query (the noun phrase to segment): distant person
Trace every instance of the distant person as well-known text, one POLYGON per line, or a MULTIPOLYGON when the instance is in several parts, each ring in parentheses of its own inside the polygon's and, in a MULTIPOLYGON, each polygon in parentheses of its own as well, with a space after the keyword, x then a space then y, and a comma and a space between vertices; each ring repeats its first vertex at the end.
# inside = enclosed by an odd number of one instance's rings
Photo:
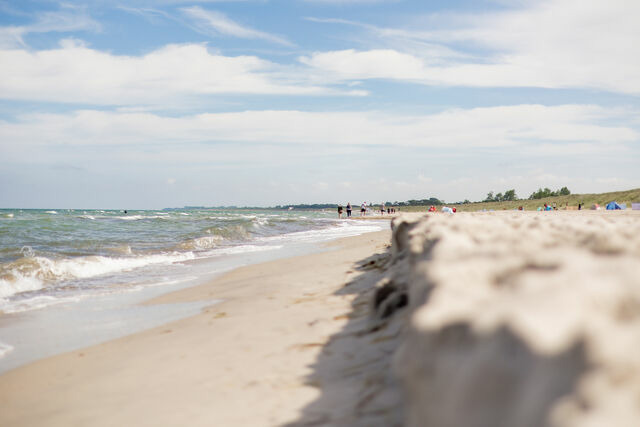
POLYGON ((581 201, 578 205, 578 210, 581 210, 582 208, 582 203, 581 201))
POLYGON ((346 207, 347 217, 348 218, 350 218, 352 213, 352 207, 349 201, 346 207))
POLYGON ((338 215, 340 220, 342 217, 343 211, 343 207, 342 205, 338 205, 338 215))
POLYGON ((365 202, 364 201, 361 205, 361 216, 366 216, 367 203, 365 202))
POLYGON ((384 215, 385 211, 385 205, 386 204, 382 203, 380 209, 381 215, 384 215))

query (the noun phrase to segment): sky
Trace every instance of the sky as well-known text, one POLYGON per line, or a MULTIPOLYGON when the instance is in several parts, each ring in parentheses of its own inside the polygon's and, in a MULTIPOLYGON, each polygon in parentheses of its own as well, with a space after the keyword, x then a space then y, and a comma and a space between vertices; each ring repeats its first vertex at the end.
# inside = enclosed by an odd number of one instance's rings
POLYGON ((640 2, 636 0, 347 0, 66 0, 0 0, 0 208, 78 208, 151 209, 186 206, 271 206, 280 204, 402 201, 435 197, 448 202, 484 199, 488 193, 515 189, 519 197, 528 197, 535 189, 568 187, 574 194, 640 188, 640 2))

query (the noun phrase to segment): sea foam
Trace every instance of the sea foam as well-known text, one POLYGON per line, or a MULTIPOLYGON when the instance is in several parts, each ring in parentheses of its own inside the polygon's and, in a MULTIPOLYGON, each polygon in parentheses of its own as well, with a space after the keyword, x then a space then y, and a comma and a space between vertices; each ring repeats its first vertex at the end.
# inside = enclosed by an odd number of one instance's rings
POLYGON ((54 260, 44 257, 34 257, 24 258, 2 266, 2 279, 0 279, 0 298, 5 298, 18 293, 42 289, 48 281, 53 283, 73 279, 82 279, 129 270, 155 264, 168 264, 195 259, 193 252, 171 253, 131 257, 119 257, 89 256, 54 260))

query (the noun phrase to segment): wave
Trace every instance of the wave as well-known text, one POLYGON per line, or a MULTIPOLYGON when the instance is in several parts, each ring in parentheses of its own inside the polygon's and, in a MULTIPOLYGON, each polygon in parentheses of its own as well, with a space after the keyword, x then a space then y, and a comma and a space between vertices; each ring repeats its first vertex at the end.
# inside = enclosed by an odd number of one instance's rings
POLYGON ((224 254, 228 255, 239 254, 254 252, 260 252, 273 250, 280 249, 284 246, 281 245, 242 245, 238 246, 232 246, 218 249, 214 251, 209 253, 209 255, 217 255, 224 254))
POLYGON ((130 216, 121 216, 111 217, 113 218, 128 221, 134 221, 136 220, 147 219, 151 217, 140 215, 132 215, 130 216))
POLYGON ((6 344, 2 342, 0 342, 0 358, 1 358, 14 349, 14 347, 8 344, 6 344))
POLYGON ((182 249, 191 250, 196 250, 209 249, 214 248, 220 245, 220 243, 224 241, 224 237, 217 235, 212 236, 208 236, 196 238, 182 243, 178 246, 182 249))
POLYGON ((22 258, 4 265, 0 266, 0 298, 5 298, 20 293, 42 289, 46 284, 75 279, 83 279, 130 270, 155 264, 168 264, 195 259, 194 254, 190 252, 178 253, 174 253, 129 257, 88 256, 55 260, 44 257, 32 257, 22 258))
POLYGON ((78 302, 82 299, 82 296, 70 297, 56 297, 44 295, 39 295, 30 298, 20 299, 9 302, 0 300, 0 311, 7 314, 16 313, 42 308, 65 303, 78 302))

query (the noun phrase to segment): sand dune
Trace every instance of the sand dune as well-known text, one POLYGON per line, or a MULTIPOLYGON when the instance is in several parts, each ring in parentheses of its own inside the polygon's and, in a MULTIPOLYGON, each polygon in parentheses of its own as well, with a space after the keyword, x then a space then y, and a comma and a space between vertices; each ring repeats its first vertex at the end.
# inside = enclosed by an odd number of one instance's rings
POLYGON ((412 426, 637 426, 640 418, 640 360, 637 356, 640 340, 640 216, 633 212, 553 212, 547 213, 501 212, 456 215, 404 216, 393 221, 393 261, 383 285, 392 290, 379 306, 377 321, 384 323, 385 305, 403 294, 409 298, 410 316, 403 342, 395 357, 395 370, 404 385, 407 411, 406 424, 412 426))

